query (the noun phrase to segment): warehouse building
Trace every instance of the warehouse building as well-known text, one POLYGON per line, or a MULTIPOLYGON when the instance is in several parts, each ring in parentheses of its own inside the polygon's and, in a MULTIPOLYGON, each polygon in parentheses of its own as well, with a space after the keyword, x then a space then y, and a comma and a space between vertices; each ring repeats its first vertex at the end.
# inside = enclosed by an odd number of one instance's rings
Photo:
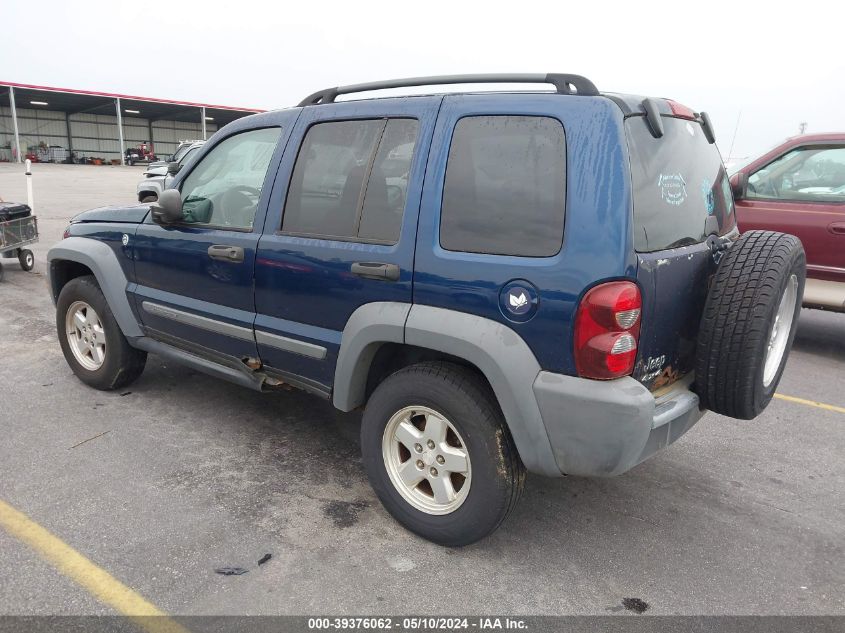
POLYGON ((205 139, 227 123, 261 110, 78 90, 0 82, 0 162, 20 162, 27 158, 39 162, 93 163, 121 164, 127 160, 127 149, 146 147, 161 159, 173 153, 181 140, 205 139))

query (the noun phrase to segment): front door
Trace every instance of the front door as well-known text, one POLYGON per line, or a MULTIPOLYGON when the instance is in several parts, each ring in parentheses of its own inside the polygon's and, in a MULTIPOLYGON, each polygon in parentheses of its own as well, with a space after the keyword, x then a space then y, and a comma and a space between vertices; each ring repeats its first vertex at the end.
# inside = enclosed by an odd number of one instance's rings
POLYGON ((160 225, 149 221, 138 229, 135 239, 136 308, 149 336, 193 350, 212 352, 242 359, 257 356, 253 330, 254 313, 253 278, 255 254, 272 179, 268 179, 269 165, 280 158, 281 126, 271 126, 232 134, 216 142, 177 182, 183 201, 183 220, 176 224, 160 225))
POLYGON ((262 363, 294 376, 319 391, 330 391, 343 329, 355 309, 370 302, 411 302, 413 261, 420 196, 430 140, 441 97, 424 97, 412 99, 387 99, 308 106, 298 120, 276 179, 256 260, 256 338, 262 363))

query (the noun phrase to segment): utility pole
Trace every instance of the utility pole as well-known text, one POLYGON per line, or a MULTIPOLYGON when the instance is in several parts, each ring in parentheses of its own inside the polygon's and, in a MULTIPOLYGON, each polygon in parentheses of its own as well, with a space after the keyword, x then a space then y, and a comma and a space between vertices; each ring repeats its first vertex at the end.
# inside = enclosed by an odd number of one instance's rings
POLYGON ((799 125, 799 133, 800 135, 804 135, 808 125, 807 122, 801 122, 799 125))

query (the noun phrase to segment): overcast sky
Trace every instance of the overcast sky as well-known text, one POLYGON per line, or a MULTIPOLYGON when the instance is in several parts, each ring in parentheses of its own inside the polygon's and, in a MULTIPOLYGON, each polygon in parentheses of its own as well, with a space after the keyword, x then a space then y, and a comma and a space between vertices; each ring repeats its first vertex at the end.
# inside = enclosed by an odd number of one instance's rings
POLYGON ((367 2, 362 0, 337 3, 315 1, 259 3, 248 0, 149 2, 32 1, 3 0, 0 6, 0 80, 266 109, 287 107, 317 89, 340 84, 418 75, 481 72, 574 72, 591 78, 601 90, 670 97, 711 115, 723 156, 752 157, 798 131, 800 122, 808 123, 807 132, 845 131, 845 55, 843 47, 845 4, 841 2, 742 2, 700 1, 650 2, 646 0, 533 3, 529 2, 367 2))

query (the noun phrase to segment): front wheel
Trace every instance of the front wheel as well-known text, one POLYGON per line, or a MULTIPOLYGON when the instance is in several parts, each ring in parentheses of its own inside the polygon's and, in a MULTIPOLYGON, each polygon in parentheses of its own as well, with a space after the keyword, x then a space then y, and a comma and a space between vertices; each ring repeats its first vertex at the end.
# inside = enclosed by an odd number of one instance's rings
POLYGON ((61 290, 57 303, 56 321, 60 345, 66 360, 78 378, 88 385, 100 390, 109 390, 121 388, 133 382, 143 371, 147 356, 146 352, 131 347, 122 333, 94 277, 86 276, 72 279, 61 290))
POLYGON ((385 508, 403 525, 414 533, 441 545, 462 546, 475 542, 495 531, 516 505, 524 483, 524 470, 494 395, 487 384, 474 372, 450 363, 430 362, 411 366, 394 373, 381 383, 368 401, 363 418, 361 432, 364 463, 371 484, 385 508))

